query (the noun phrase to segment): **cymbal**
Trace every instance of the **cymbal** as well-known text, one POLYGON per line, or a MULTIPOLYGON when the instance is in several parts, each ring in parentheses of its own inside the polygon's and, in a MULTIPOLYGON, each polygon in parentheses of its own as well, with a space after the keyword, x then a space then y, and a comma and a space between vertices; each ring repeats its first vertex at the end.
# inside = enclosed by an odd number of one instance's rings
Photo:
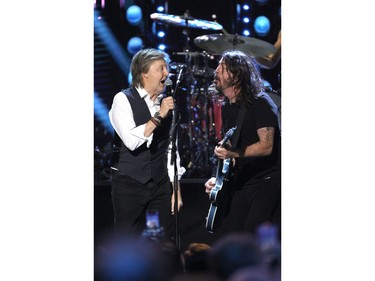
POLYGON ((207 51, 214 53, 221 53, 227 50, 237 50, 242 51, 253 57, 259 57, 266 56, 272 53, 276 50, 274 46, 267 42, 255 38, 235 35, 227 34, 211 34, 197 37, 194 40, 195 45, 207 51))
POLYGON ((173 52, 173 55, 182 56, 196 57, 203 56, 204 54, 200 52, 194 52, 184 51, 182 52, 173 52))
POLYGON ((196 57, 211 58, 215 56, 216 55, 221 55, 219 54, 212 54, 205 51, 201 52, 196 52, 198 51, 193 52, 189 51, 183 51, 181 52, 174 52, 172 53, 173 55, 189 57, 195 58, 196 57))
POLYGON ((150 18, 155 21, 182 27, 196 28, 208 30, 221 30, 223 29, 222 25, 221 25, 216 22, 208 21, 204 20, 196 19, 188 15, 179 16, 167 14, 158 13, 154 13, 150 15, 150 18))

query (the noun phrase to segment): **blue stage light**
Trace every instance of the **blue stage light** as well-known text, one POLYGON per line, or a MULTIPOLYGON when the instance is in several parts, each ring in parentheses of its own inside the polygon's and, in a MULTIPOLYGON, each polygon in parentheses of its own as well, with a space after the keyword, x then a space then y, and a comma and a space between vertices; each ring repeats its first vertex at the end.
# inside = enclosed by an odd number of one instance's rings
POLYGON ((164 51, 166 49, 166 45, 164 44, 159 44, 158 47, 158 49, 164 51))
POLYGON ((249 17, 244 17, 243 20, 244 23, 249 23, 250 21, 249 17))
POLYGON ((247 11, 248 10, 250 9, 250 6, 246 4, 243 5, 243 10, 247 11))
POLYGON ((256 0, 255 2, 261 6, 265 5, 270 1, 268 0, 256 0))
POLYGON ((272 90, 272 86, 269 81, 263 79, 263 85, 265 88, 270 87, 271 87, 272 90))
POLYGON ((250 36, 250 34, 251 34, 249 30, 245 29, 244 29, 242 33, 244 36, 250 36))
POLYGON ((156 22, 153 22, 151 28, 152 33, 155 34, 157 33, 157 26, 156 22))
POLYGON ((142 11, 140 7, 136 5, 133 5, 129 7, 126 12, 126 17, 128 21, 131 25, 135 25, 139 24, 142 19, 142 11))
POLYGON ((108 109, 102 98, 100 97, 98 93, 94 91, 94 114, 96 117, 98 119, 108 132, 113 133, 113 128, 110 122, 108 114, 108 109))
POLYGON ((129 86, 132 82, 132 75, 130 71, 128 74, 128 80, 129 86))
POLYGON ((164 7, 162 6, 158 6, 156 10, 161 13, 164 12, 164 7))
POLYGON ((259 36, 264 36, 268 34, 271 26, 270 21, 267 17, 263 16, 260 16, 256 18, 254 22, 254 28, 256 32, 259 36))
POLYGON ((165 34, 165 32, 163 31, 159 31, 157 34, 158 37, 160 38, 164 38, 165 34))
POLYGON ((143 45, 143 41, 140 37, 134 36, 136 37, 133 37, 129 40, 127 45, 127 49, 130 54, 134 54, 140 50, 142 49, 143 45))

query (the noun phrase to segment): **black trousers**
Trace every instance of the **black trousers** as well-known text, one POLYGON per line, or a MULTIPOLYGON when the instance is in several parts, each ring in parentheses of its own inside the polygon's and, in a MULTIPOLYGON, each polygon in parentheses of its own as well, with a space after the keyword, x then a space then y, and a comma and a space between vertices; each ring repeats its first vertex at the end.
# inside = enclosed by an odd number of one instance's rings
POLYGON ((221 234, 232 232, 250 232, 255 234, 257 227, 261 224, 267 221, 276 224, 280 230, 281 224, 280 212, 281 204, 281 182, 279 177, 277 178, 266 178, 251 182, 245 185, 239 190, 234 192, 230 204, 228 213, 223 219, 220 230, 221 234))
POLYGON ((167 176, 160 183, 156 183, 152 180, 145 184, 142 184, 128 176, 118 171, 112 170, 112 177, 111 181, 112 189, 112 198, 114 213, 114 228, 115 234, 124 234, 130 236, 140 236, 146 227, 146 210, 159 210, 160 225, 165 229, 165 235, 169 237, 170 233, 172 219, 171 210, 171 200, 172 188, 167 176))

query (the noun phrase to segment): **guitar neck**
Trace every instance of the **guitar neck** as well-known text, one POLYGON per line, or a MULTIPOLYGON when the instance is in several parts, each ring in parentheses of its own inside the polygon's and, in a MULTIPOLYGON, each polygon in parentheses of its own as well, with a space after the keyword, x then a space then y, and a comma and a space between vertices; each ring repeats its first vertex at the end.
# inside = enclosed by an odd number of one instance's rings
POLYGON ((222 172, 221 172, 223 165, 223 160, 222 160, 218 158, 216 159, 218 159, 216 173, 216 178, 219 178, 221 176, 222 172))

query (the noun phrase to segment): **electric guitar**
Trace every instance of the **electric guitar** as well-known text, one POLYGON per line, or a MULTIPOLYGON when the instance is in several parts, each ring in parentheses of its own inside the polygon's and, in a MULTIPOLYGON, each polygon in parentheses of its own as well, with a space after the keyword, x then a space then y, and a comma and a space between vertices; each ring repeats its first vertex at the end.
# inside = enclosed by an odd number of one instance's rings
MULTIPOLYGON (((215 187, 211 189, 209 196, 211 202, 207 217, 206 218, 206 228, 209 232, 213 232, 215 224, 215 217, 217 216, 218 204, 218 193, 222 188, 224 183, 225 177, 228 172, 231 160, 232 159, 228 158, 221 161, 218 158, 218 164, 216 174, 216 182, 215 187)), ((220 147, 223 147, 229 139, 233 134, 237 127, 234 127, 228 130, 220 144, 220 147)))

